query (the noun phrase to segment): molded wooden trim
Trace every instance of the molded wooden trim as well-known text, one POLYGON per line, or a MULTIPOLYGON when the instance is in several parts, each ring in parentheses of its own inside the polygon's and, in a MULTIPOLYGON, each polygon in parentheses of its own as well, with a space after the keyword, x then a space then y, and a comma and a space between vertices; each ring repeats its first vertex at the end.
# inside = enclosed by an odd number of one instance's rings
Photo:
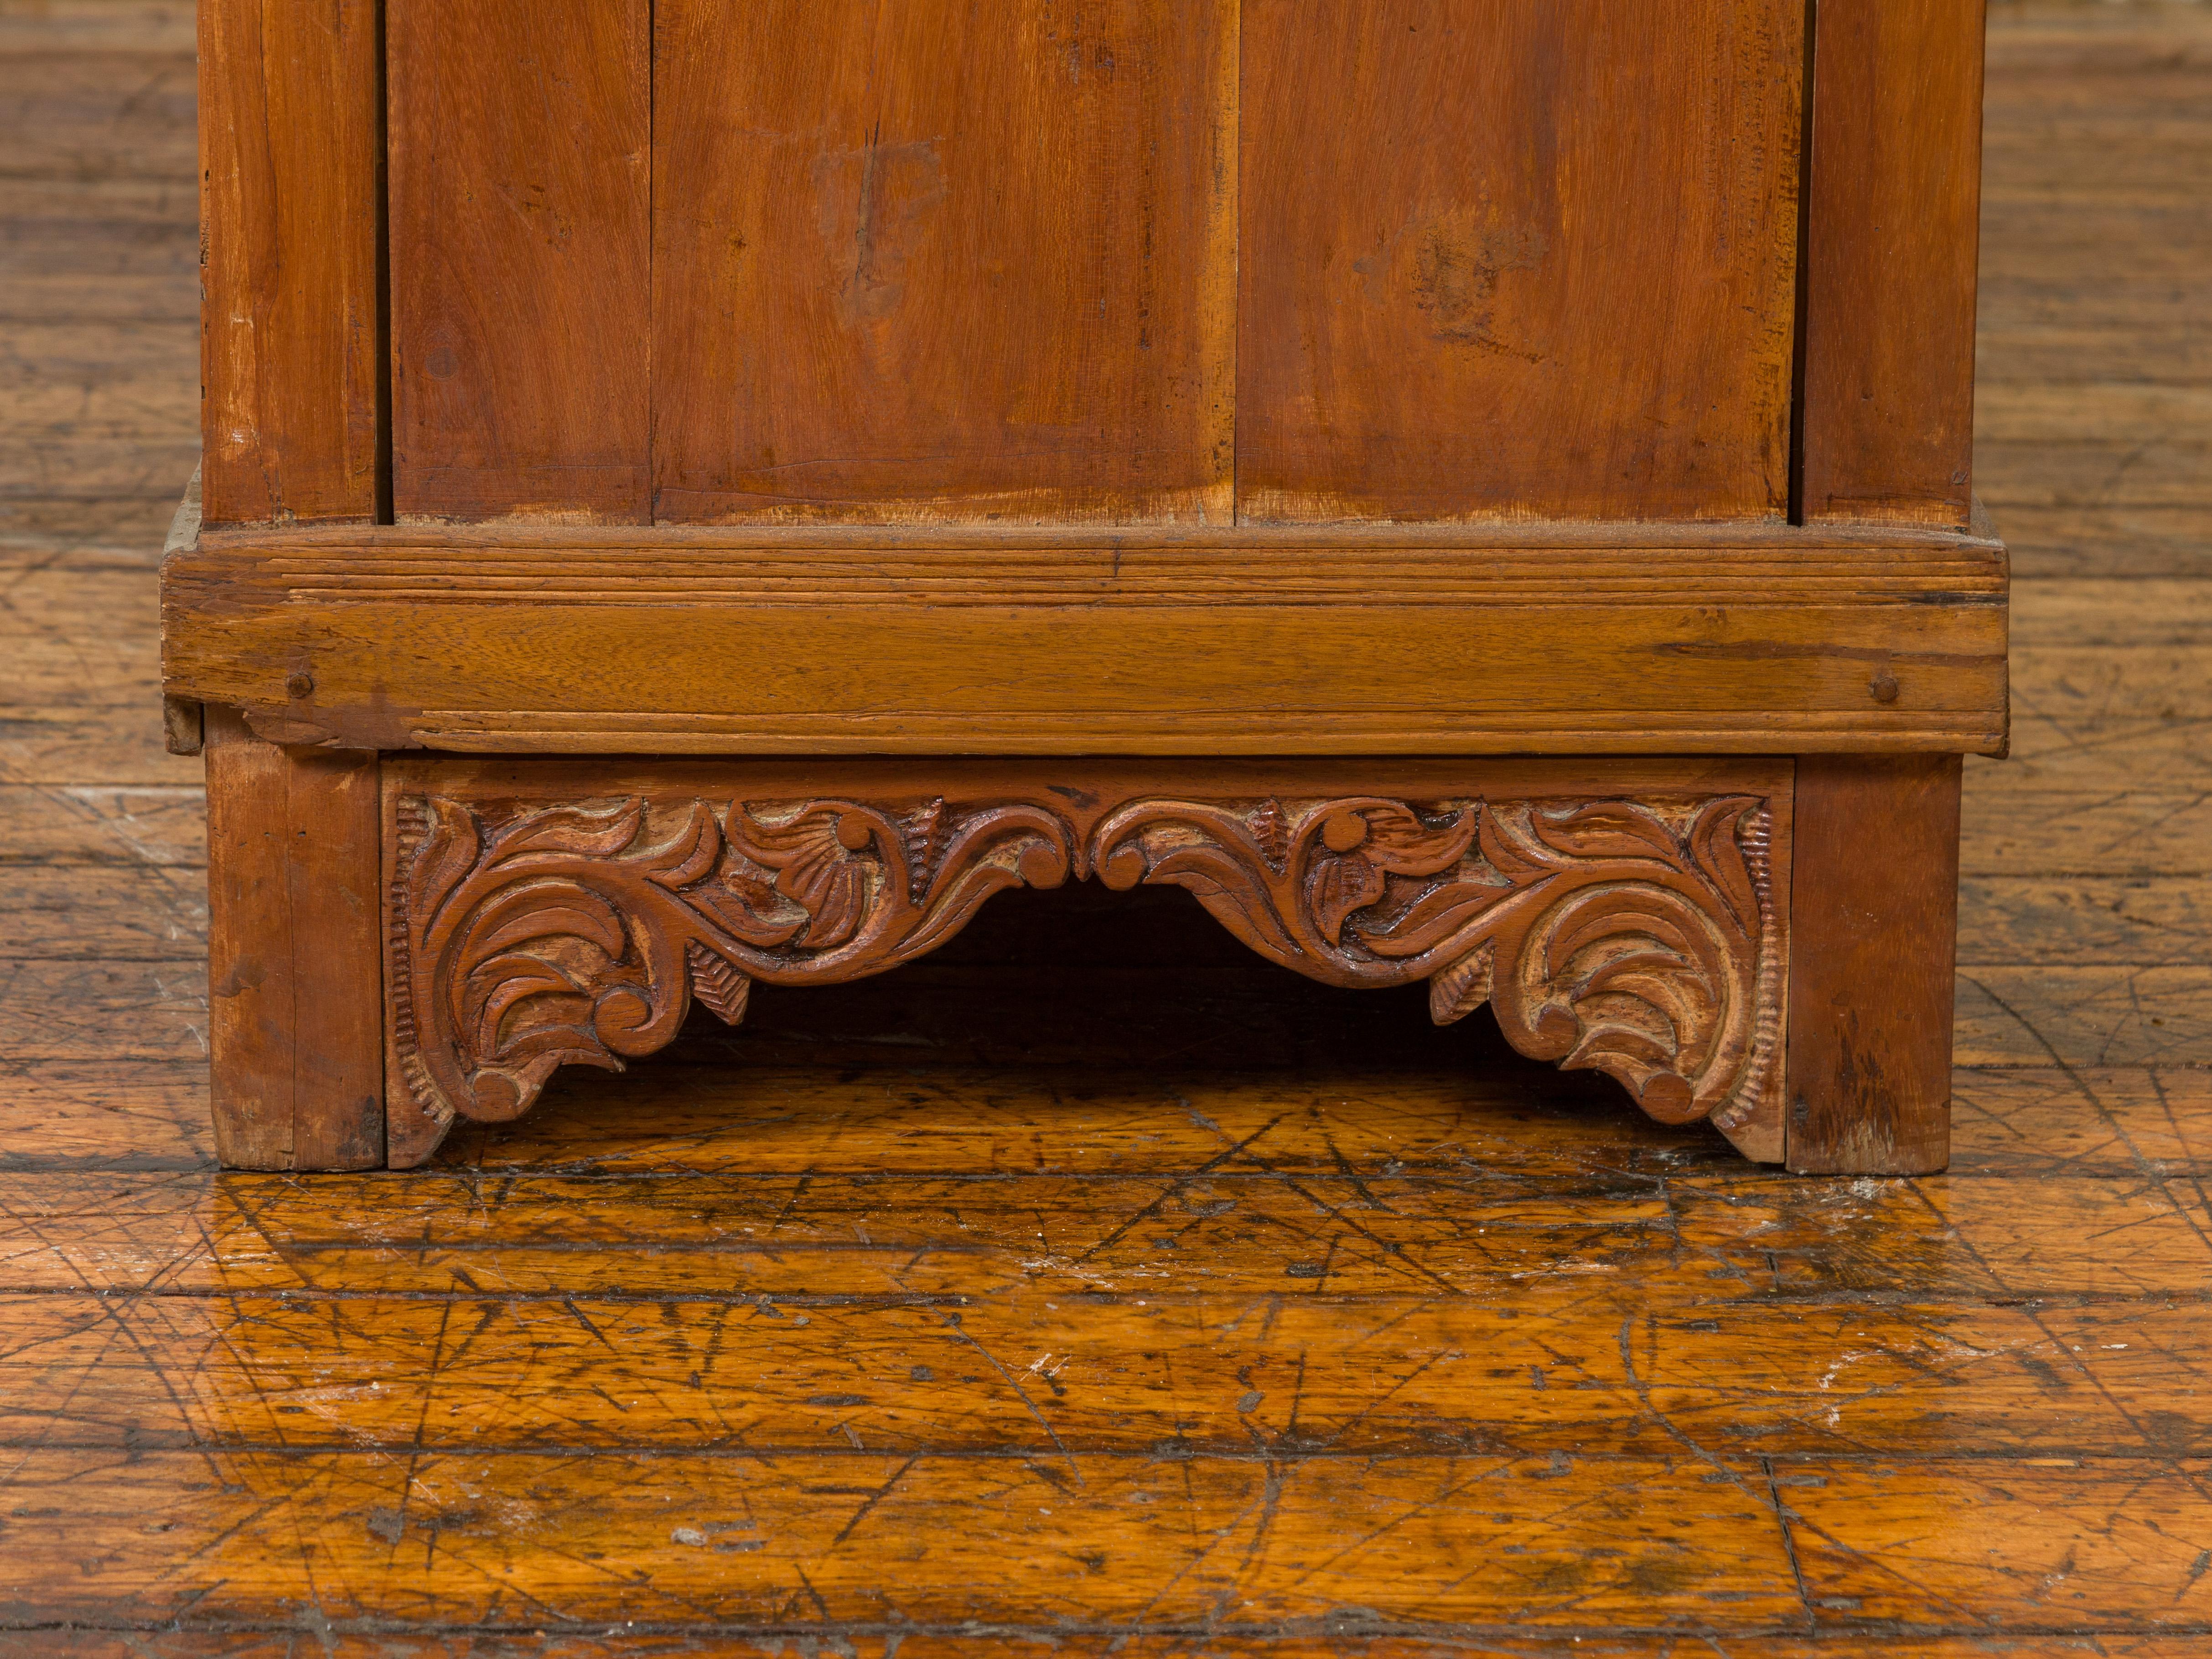
POLYGON ((1236 753, 1996 751, 2005 740, 2006 574, 2002 546, 1960 535, 1554 526, 1480 537, 1382 532, 964 534, 835 532, 428 536, 418 531, 204 538, 165 571, 165 671, 169 694, 240 706, 266 738, 364 748, 562 752, 1236 753))
POLYGON ((1984 524, 1972 533, 1936 526, 1857 522, 1796 526, 1778 521, 1605 520, 1529 518, 1449 524, 1400 524, 1365 520, 1280 526, 1140 526, 1111 529, 1087 524, 696 526, 669 524, 640 526, 514 523, 375 526, 210 526, 198 539, 203 551, 250 550, 272 556, 316 552, 348 556, 469 555, 461 564, 493 554, 533 555, 843 552, 871 562, 887 554, 928 550, 979 556, 1027 550, 1181 550, 1248 556, 1255 552, 1420 551, 1467 557, 1527 550, 1631 555, 1655 550, 1705 550, 1771 553, 1780 556, 1848 552, 1951 556, 1980 571, 2002 569, 2004 549, 1984 524))

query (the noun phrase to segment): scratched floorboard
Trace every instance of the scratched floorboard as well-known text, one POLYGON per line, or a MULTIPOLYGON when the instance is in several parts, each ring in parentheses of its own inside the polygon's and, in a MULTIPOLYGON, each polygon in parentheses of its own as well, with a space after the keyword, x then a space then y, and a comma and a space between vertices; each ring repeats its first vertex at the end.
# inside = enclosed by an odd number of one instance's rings
POLYGON ((1968 769, 1954 1166, 1928 1181, 1795 1181, 1740 1163, 1711 1132, 1651 1125, 1602 1082, 1519 1062, 1480 1018, 1438 1033, 1413 997, 1324 994, 1249 958, 1189 908, 1073 895, 1004 899, 945 954, 865 986, 761 997, 742 1036, 701 1030, 625 1079, 564 1075, 528 1121, 463 1133, 429 1172, 299 1180, 217 1173, 204 1119, 204 814, 195 764, 162 753, 155 705, 155 553, 193 450, 195 266, 189 6, 178 0, 0 0, 0 1655, 111 1659, 500 1659, 523 1655, 1425 1659, 1438 1654, 1794 1659, 2083 1654, 2157 1659, 2212 1650, 2212 7, 1997 8, 1992 25, 1978 485, 2016 550, 2015 757, 1968 769))
POLYGON ((1456 1632, 1443 1638, 1369 1634, 1358 1619, 1339 1616, 1303 1632, 1138 1636, 1060 1628, 1048 1634, 973 1628, 951 1635, 902 1629, 885 1635, 856 1631, 828 1649, 805 1634, 732 1638, 691 1631, 657 1631, 631 1623, 614 1632, 428 1635, 386 1632, 371 1637, 251 1631, 161 1631, 119 1635, 75 1631, 0 1637, 0 1656, 52 1656, 52 1659, 599 1659, 617 1654, 653 1659, 813 1659, 833 1651, 837 1659, 964 1659, 986 1652, 999 1659, 1553 1659, 1570 1653, 1580 1659, 1885 1659, 1906 1650, 1926 1659, 2196 1659, 2203 1648, 2191 1638, 2110 1635, 2015 1638, 1983 1635, 1802 1638, 1662 1635, 1639 1638, 1606 1632, 1554 1641, 1456 1632))

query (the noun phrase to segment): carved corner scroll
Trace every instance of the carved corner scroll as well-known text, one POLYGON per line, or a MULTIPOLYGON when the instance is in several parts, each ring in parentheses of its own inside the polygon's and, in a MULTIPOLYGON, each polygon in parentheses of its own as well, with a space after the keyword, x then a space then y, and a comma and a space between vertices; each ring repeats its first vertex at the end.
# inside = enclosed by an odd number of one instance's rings
POLYGON ((1263 955, 1333 984, 1378 986, 1427 978, 1433 1018, 1443 1024, 1489 1002, 1505 1036, 1524 1054, 1614 1075, 1655 1118, 1675 1123, 1724 1113, 1758 1081, 1759 963, 1765 934, 1764 803, 1731 795, 1670 813, 1635 801, 1449 803, 1431 810, 1381 799, 1318 803, 1291 816, 1273 801, 1253 811, 1159 802, 1137 803, 1110 817, 1098 836, 1101 872, 1110 886, 1164 881, 1188 886, 1218 919, 1263 955))
POLYGON ((1012 884, 1059 885, 1073 856, 1067 823, 1046 808, 1017 802, 951 820, 936 799, 900 813, 842 799, 755 805, 689 801, 667 834, 650 834, 646 799, 538 807, 494 823, 462 800, 429 795, 399 802, 398 870, 392 886, 387 978, 392 1001, 393 1058, 413 1115, 388 1115, 395 1164, 427 1158, 455 1117, 503 1121, 526 1109, 554 1069, 572 1063, 613 1069, 666 1045, 680 1029, 694 997, 730 1024, 742 1019, 751 981, 835 982, 881 972, 928 951, 958 931, 990 893, 1012 884))
POLYGON ((456 1118, 506 1121, 527 1109, 555 1068, 574 1063, 616 1069, 672 1040, 695 999, 729 1024, 742 1019, 751 983, 834 982, 881 972, 926 952, 955 934, 994 891, 1097 875, 1110 887, 1178 884, 1260 954, 1331 985, 1384 987, 1425 978, 1440 1024, 1489 1003, 1508 1041, 1531 1057, 1607 1072, 1653 1116, 1674 1124, 1709 1117, 1732 1133, 1771 1102, 1777 1083, 1784 945, 1771 854, 1774 803, 1758 793, 1628 799, 1133 798, 1065 785, 994 800, 665 798, 477 803, 430 792, 396 800, 387 971, 394 1081, 389 1133, 395 1165, 422 1162, 456 1118))

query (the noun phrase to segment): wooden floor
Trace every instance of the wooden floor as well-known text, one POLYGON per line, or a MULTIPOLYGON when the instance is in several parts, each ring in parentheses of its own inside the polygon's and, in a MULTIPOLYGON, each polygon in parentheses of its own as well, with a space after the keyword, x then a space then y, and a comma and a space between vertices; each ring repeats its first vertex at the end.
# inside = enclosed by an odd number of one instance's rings
POLYGON ((426 1173, 301 1179, 218 1174, 204 1119, 204 848, 196 765, 161 752, 153 597, 161 528, 195 455, 195 247, 190 8, 178 0, 0 0, 0 1654, 155 1656, 599 1654, 1177 1656, 2212 1653, 2212 6, 1999 11, 1991 36, 1979 486, 2016 550, 2015 757, 1969 769, 1954 1170, 1926 1181, 1793 1179, 1738 1163, 1715 1134, 1641 1122, 1607 1085, 1520 1063, 1474 1028, 1430 1029, 1419 995, 1321 994, 1231 947, 1184 899, 1136 909, 1084 894, 1006 897, 951 951, 866 987, 757 996, 756 1023, 613 1079, 567 1079, 534 1121, 465 1139, 426 1173))

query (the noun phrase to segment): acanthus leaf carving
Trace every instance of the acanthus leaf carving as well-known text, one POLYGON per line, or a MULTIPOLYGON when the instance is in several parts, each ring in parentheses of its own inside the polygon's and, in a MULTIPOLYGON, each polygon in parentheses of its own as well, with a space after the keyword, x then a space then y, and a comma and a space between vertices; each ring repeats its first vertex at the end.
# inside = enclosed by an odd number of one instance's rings
POLYGON ((793 931, 800 940, 816 949, 832 949, 850 940, 861 923, 869 880, 869 863, 859 855, 874 847, 878 823, 857 809, 832 802, 808 807, 784 822, 764 824, 754 819, 744 805, 733 805, 730 811, 729 837, 737 849, 753 863, 774 872, 774 890, 797 905, 805 916, 793 931))
POLYGON ((1486 939, 1458 961, 1432 975, 1429 980, 1431 1018, 1436 1024, 1448 1024, 1468 1016, 1491 1000, 1494 964, 1494 943, 1486 939))
POLYGON ((731 1024, 742 1019, 752 981, 823 982, 884 971, 950 939, 994 891, 1097 873, 1110 885, 1178 884, 1261 954, 1334 985, 1379 986, 1428 979, 1432 1017, 1449 1024, 1488 1001, 1506 1038, 1528 1055, 1609 1073, 1662 1120, 1741 1119, 1774 1076, 1780 934, 1769 875, 1766 800, 1751 794, 1686 799, 1130 799, 1073 820, 1050 791, 1046 796, 955 807, 940 796, 908 804, 848 799, 514 804, 494 822, 465 802, 428 795, 401 801, 402 853, 393 889, 394 1033, 399 1073, 426 1121, 422 1155, 454 1115, 495 1121, 519 1114, 559 1065, 621 1066, 672 1039, 694 998, 731 1024))
POLYGON ((726 958, 695 939, 686 947, 693 995, 726 1024, 733 1027, 741 1024, 746 1009, 751 980, 726 958))
POLYGON ((1262 820, 1210 804, 1146 802, 1125 806, 1100 827, 1097 860, 1116 885, 1140 880, 1182 884, 1261 953, 1333 984, 1379 984, 1446 974, 1432 992, 1432 1012, 1447 1022, 1488 1000, 1509 1042, 1531 1056, 1608 1072, 1662 1121, 1683 1121, 1723 1108, 1743 1086, 1750 1053, 1763 910, 1738 834, 1763 803, 1748 796, 1698 802, 1679 823, 1651 805, 1630 800, 1472 803, 1432 810, 1376 799, 1313 803, 1290 823, 1291 856, 1279 867, 1262 842, 1262 820))
POLYGON ((945 817, 945 802, 941 797, 932 799, 908 818, 903 826, 909 877, 909 900, 919 905, 926 901, 929 883, 943 850, 942 837, 945 817))
POLYGON ((1279 801, 1271 796, 1261 802, 1253 814, 1250 821, 1255 842, 1270 871, 1279 875, 1286 866, 1291 850, 1289 823, 1279 801))
POLYGON ((753 980, 787 982, 848 978, 885 969, 933 947, 994 890, 1025 881, 1048 885, 1064 878, 1073 861, 1064 823, 1024 805, 977 812, 945 838, 927 875, 916 875, 913 852, 934 847, 937 827, 902 825, 883 811, 850 802, 807 803, 793 811, 732 803, 720 819, 705 801, 689 802, 680 826, 663 841, 640 845, 650 817, 645 799, 526 810, 489 830, 473 806, 432 796, 401 802, 402 869, 394 886, 392 958, 395 1045, 409 1097, 428 1127, 411 1138, 422 1156, 455 1116, 499 1121, 520 1114, 560 1065, 615 1069, 672 1041, 695 998, 730 1024, 742 1020, 753 980))

